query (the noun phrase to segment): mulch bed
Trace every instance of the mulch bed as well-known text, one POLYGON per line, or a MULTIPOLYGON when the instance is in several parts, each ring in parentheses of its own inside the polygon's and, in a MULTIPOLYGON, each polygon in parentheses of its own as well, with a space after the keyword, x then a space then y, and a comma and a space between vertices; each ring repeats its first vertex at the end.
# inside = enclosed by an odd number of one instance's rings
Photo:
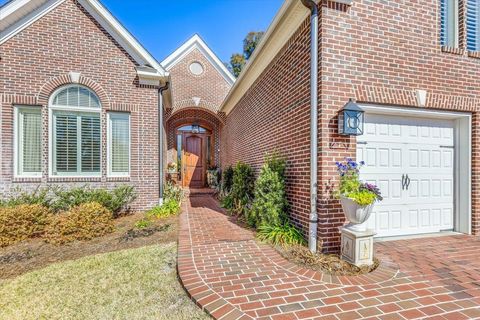
POLYGON ((132 248, 136 248, 161 243, 176 241, 178 229, 178 217, 175 216, 155 221, 153 225, 143 229, 138 229, 134 228, 134 223, 144 217, 144 213, 139 213, 119 218, 115 220, 115 231, 103 237, 97 238, 90 241, 77 241, 63 245, 56 245, 48 244, 40 239, 30 239, 4 248, 0 248, 0 279, 12 278, 27 272, 61 261, 77 259, 86 256, 132 248))
POLYGON ((311 253, 309 249, 303 246, 291 246, 289 247, 276 247, 276 250, 286 259, 298 265, 315 271, 337 276, 356 276, 372 272, 378 267, 380 263, 378 259, 374 258, 374 262, 372 266, 368 266, 358 267, 340 259, 339 255, 331 254, 311 253))

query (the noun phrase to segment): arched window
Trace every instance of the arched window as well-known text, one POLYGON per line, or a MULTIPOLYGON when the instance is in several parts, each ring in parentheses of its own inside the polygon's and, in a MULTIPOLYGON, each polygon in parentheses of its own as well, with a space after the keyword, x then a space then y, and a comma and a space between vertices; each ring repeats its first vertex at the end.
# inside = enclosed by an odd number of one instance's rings
POLYGON ((70 85, 59 89, 52 95, 49 106, 50 112, 50 139, 51 143, 50 166, 50 171, 53 176, 101 176, 101 107, 100 102, 96 94, 89 89, 85 87, 77 85, 70 85))

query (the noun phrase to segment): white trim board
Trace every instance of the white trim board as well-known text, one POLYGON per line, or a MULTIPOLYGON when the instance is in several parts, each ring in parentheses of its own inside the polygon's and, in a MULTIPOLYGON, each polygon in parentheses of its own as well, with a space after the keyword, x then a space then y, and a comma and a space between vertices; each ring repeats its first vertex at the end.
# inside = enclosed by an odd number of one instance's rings
POLYGON ((190 53, 195 49, 198 49, 215 68, 224 78, 230 85, 234 84, 236 80, 234 76, 231 73, 225 66, 217 56, 208 46, 202 38, 197 34, 196 34, 188 40, 176 50, 160 63, 168 72, 173 67, 186 56, 190 53))
MULTIPOLYGON (((156 70, 159 77, 168 77, 168 74, 162 66, 116 18, 97 0, 77 0, 92 16, 126 51, 140 65, 149 65, 156 70)), ((2 44, 38 20, 65 1, 66 0, 14 0, 0 8, 0 16, 2 21, 7 21, 5 26, 0 25, 6 29, 0 35, 0 45, 2 44)))
POLYGON ((359 104, 359 105, 366 113, 416 117, 442 119, 449 119, 455 121, 455 166, 454 170, 455 188, 455 196, 454 231, 466 234, 472 234, 472 205, 471 201, 472 193, 471 161, 472 151, 472 139, 471 134, 472 130, 472 117, 471 113, 450 111, 432 110, 415 108, 399 107, 393 107, 370 104, 359 104))

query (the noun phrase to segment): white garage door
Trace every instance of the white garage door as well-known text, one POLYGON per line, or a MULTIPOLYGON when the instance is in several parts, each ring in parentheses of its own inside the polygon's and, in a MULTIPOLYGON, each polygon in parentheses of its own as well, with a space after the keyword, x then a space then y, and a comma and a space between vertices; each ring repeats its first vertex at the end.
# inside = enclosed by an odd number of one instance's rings
POLYGON ((454 121, 446 120, 366 114, 365 134, 358 137, 357 160, 364 160, 366 164, 361 173, 361 180, 377 184, 380 188, 385 200, 376 204, 371 217, 368 222, 368 227, 375 230, 378 237, 405 235, 436 232, 453 229, 454 203, 454 121))

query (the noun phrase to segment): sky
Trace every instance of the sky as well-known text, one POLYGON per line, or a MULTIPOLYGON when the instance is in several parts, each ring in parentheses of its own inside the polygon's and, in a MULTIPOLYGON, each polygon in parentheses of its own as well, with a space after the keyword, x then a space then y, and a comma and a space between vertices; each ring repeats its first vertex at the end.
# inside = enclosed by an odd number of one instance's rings
MULTIPOLYGON (((105 5, 157 60, 161 61, 197 32, 222 61, 229 61, 231 53, 242 52, 242 42, 246 34, 250 31, 265 31, 268 27, 282 4, 283 0, 135 0, 100 0, 105 5)), ((6 2, 6 0, 0 0, 0 5, 6 2)))

